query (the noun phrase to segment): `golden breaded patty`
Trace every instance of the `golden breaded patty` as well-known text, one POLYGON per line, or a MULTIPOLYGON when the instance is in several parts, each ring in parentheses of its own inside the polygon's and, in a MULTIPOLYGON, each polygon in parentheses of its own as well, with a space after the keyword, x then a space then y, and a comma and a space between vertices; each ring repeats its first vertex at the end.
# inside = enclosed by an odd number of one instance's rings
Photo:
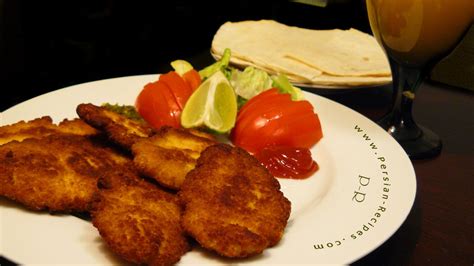
POLYGON ((140 178, 131 171, 115 171, 99 181, 99 191, 97 199, 94 203, 91 212, 93 225, 97 228, 100 234, 111 249, 114 252, 126 260, 138 264, 161 265, 170 265, 179 261, 182 255, 189 251, 189 244, 180 224, 181 209, 176 195, 171 194, 140 178))
POLYGON ((202 152, 195 169, 189 172, 178 194, 185 209, 182 218, 182 223, 184 230, 205 248, 212 250, 223 256, 230 257, 246 257, 261 253, 265 248, 276 245, 281 238, 287 223, 290 213, 291 205, 280 190, 279 182, 252 156, 240 148, 235 148, 225 144, 215 144, 202 152))
POLYGON ((184 129, 178 129, 170 127, 161 127, 156 134, 148 138, 144 138, 137 141, 132 147, 132 152, 134 156, 133 160, 140 173, 154 179, 162 185, 171 189, 178 190, 181 186, 187 173, 195 167, 196 161, 202 151, 207 147, 217 143, 208 137, 203 137, 184 129))
POLYGON ((129 150, 135 142, 142 138, 151 136, 153 132, 152 128, 146 125, 133 120, 102 107, 94 105, 89 103, 90 104, 79 104, 76 109, 76 111, 80 118, 90 125, 100 130, 105 132, 112 141, 129 150))
POLYGON ((95 135, 99 133, 98 131, 81 120, 80 119, 68 120, 62 121, 59 125, 55 125, 49 115, 26 122, 22 121, 9 125, 1 126, 0 129, 0 145, 7 143, 14 140, 19 141, 29 138, 41 138, 53 134, 60 133, 64 133, 87 136, 95 135))
POLYGON ((76 135, 87 136, 92 136, 100 134, 101 132, 86 123, 82 120, 78 118, 70 120, 66 119, 65 119, 58 124, 58 130, 62 133, 72 134, 76 135))
POLYGON ((0 195, 21 203, 33 210, 47 210, 56 212, 71 212, 76 211, 80 212, 88 210, 93 195, 97 190, 97 180, 108 168, 131 167, 131 160, 111 149, 106 147, 100 142, 87 137, 67 134, 54 134, 40 139, 30 138, 21 142, 13 141, 0 146, 0 195))

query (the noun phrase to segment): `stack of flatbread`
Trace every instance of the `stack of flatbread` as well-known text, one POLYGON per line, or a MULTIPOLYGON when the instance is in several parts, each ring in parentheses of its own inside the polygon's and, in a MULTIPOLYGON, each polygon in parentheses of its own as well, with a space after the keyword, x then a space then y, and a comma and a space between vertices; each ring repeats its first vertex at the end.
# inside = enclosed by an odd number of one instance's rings
POLYGON ((288 76, 290 81, 297 84, 330 88, 345 87, 355 87, 385 84, 391 82, 391 74, 389 65, 383 50, 372 36, 355 29, 343 30, 338 29, 328 30, 314 30, 288 26, 272 20, 227 22, 219 28, 213 39, 211 53, 216 59, 220 58, 226 48, 231 48, 231 64, 242 67, 253 66, 264 70, 272 74, 282 73, 288 76))

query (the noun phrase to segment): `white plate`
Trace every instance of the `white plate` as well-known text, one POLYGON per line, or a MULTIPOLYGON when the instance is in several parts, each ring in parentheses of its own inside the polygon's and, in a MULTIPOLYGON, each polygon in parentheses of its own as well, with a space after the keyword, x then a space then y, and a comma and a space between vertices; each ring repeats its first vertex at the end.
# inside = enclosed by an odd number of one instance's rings
MULTIPOLYGON (((313 156, 320 166, 320 170, 307 180, 293 180, 279 179, 284 193, 292 203, 292 213, 282 241, 275 247, 265 250, 262 255, 246 260, 224 260, 197 247, 181 259, 180 264, 227 264, 231 263, 286 264, 350 263, 366 255, 387 240, 403 223, 413 204, 416 192, 416 179, 412 164, 403 150, 389 135, 370 120, 348 108, 325 98, 305 92, 306 99, 313 104, 323 126, 324 137, 312 150, 313 156)), ((24 264, 103 264, 122 263, 119 259, 108 250, 96 230, 90 223, 72 216, 31 212, 6 199, 0 199, 0 254, 16 262, 24 264)), ((157 79, 157 74, 110 79, 82 84, 51 92, 14 106, 1 114, 0 121, 2 125, 49 115, 57 122, 63 119, 76 117, 75 109, 78 104, 87 102, 101 104, 105 102, 131 104, 145 83, 157 79)))

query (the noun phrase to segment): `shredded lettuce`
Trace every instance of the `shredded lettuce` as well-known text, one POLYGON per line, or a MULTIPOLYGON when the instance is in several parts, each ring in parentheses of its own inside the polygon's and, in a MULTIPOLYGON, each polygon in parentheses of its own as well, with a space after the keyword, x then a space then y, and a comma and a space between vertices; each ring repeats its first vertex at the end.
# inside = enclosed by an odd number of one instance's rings
POLYGON ((218 71, 222 71, 226 77, 227 79, 228 77, 229 80, 231 71, 228 67, 231 55, 231 50, 228 48, 226 48, 221 59, 199 71, 200 76, 203 81, 209 77, 213 74, 218 71))
POLYGON ((272 87, 272 80, 268 74, 264 71, 257 69, 253 67, 249 66, 244 69, 244 71, 234 70, 233 69, 230 81, 237 95, 247 100, 264 91, 272 87))
POLYGON ((277 76, 273 76, 272 79, 273 81, 272 86, 278 89, 280 93, 287 93, 291 95, 292 100, 298 101, 299 100, 303 100, 304 98, 302 91, 298 88, 292 85, 284 74, 281 74, 277 76))
POLYGON ((284 74, 280 74, 276 76, 271 76, 266 72, 251 66, 247 67, 242 71, 238 69, 230 67, 229 64, 231 56, 231 50, 226 48, 221 58, 221 59, 199 71, 202 81, 213 75, 216 71, 221 71, 229 81, 235 92, 238 97, 238 106, 239 108, 245 104, 248 100, 262 92, 273 87, 277 88, 280 93, 287 93, 291 95, 292 100, 303 100, 304 98, 302 90, 292 85, 284 74))
POLYGON ((237 106, 239 111, 241 108, 242 107, 246 104, 248 100, 241 97, 242 96, 237 95, 237 106))

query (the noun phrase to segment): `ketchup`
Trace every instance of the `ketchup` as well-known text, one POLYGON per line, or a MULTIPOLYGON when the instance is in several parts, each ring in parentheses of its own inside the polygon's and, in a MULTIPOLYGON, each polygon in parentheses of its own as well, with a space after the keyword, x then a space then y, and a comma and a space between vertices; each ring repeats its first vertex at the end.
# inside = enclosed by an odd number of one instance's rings
POLYGON ((270 172, 274 176, 293 179, 306 179, 319 169, 318 165, 312 158, 310 150, 306 148, 283 147, 279 146, 271 146, 265 148, 258 152, 255 156, 270 172))

